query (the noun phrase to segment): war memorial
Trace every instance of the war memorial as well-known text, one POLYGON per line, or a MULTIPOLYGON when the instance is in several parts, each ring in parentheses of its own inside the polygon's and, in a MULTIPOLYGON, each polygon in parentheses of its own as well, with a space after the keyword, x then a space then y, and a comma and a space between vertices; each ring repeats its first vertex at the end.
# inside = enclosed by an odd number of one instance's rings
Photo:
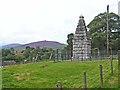
POLYGON ((73 58, 72 56, 73 60, 82 60, 80 61, 90 59, 91 49, 91 41, 87 32, 87 29, 85 23, 84 17, 82 15, 79 17, 79 21, 74 35, 73 42, 73 58))

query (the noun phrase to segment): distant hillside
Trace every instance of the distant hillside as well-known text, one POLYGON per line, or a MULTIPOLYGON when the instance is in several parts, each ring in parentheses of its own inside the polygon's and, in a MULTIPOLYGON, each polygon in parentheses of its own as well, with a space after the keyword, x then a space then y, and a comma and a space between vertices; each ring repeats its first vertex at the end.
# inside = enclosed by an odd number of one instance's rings
POLYGON ((33 42, 28 44, 23 45, 25 46, 36 47, 56 47, 57 45, 57 47, 66 45, 55 41, 48 41, 44 40, 44 41, 33 42))
POLYGON ((14 48, 22 45, 18 43, 13 43, 11 44, 10 44, 2 46, 2 48, 14 48))
POLYGON ((66 45, 67 44, 60 43, 56 41, 49 41, 43 40, 45 41, 39 41, 26 44, 20 45, 22 44, 9 44, 2 47, 3 48, 11 48, 12 47, 16 49, 17 50, 21 50, 25 49, 26 46, 35 47, 33 48, 37 47, 41 47, 39 48, 46 47, 50 47, 54 49, 59 48, 60 49, 65 47, 66 45))

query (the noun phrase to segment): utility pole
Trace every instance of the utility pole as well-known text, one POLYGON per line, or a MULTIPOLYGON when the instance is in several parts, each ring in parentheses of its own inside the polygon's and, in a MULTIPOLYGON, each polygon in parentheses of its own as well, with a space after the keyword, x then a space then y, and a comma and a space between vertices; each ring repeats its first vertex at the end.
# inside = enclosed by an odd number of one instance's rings
POLYGON ((107 35, 107 56, 109 56, 109 22, 108 24, 109 18, 108 19, 109 11, 109 5, 107 5, 107 33, 106 31, 107 35))

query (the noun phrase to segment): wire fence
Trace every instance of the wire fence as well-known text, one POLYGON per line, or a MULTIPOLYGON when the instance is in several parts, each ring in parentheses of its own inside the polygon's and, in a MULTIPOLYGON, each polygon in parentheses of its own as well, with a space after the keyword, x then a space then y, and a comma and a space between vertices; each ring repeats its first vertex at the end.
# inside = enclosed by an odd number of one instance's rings
MULTIPOLYGON (((115 56, 112 55, 109 57, 108 58, 106 54, 104 54, 104 57, 99 55, 99 57, 96 57, 91 60, 93 60, 92 63, 96 62, 94 63, 98 62, 98 66, 94 68, 97 68, 92 70, 92 67, 90 72, 84 72, 81 74, 79 75, 83 77, 84 78, 80 80, 80 83, 83 83, 79 85, 81 88, 86 88, 84 89, 89 88, 104 88, 104 83, 107 82, 109 83, 110 82, 109 79, 114 73, 115 70, 119 68, 118 67, 116 64, 115 66, 113 60, 118 60, 119 66, 120 69, 120 50, 119 53, 114 52, 116 53, 114 53, 115 56), (103 64, 98 61, 101 61, 101 59, 103 63, 104 61, 104 64, 103 64), (102 59, 99 58, 101 57, 102 59), (96 75, 95 73, 96 71, 96 75)), ((120 70, 119 73, 118 82, 120 81, 119 76, 120 78, 120 70)), ((65 85, 59 87, 58 85, 58 87, 59 89, 63 87, 65 85)), ((59 81, 59 83, 62 83, 62 82, 59 81)), ((95 54, 92 55, 95 56, 95 54)), ((63 84, 59 84, 61 85, 63 84)), ((117 86, 116 88, 118 88, 117 86)), ((120 86, 120 83, 119 84, 120 86)))
MULTIPOLYGON (((82 77, 79 83, 81 84, 78 85, 80 89, 81 88, 86 88, 84 89, 89 88, 104 88, 104 82, 106 82, 106 80, 110 80, 109 79, 111 72, 110 74, 110 69, 108 70, 104 69, 106 70, 105 72, 103 67, 101 64, 102 70, 101 68, 97 67, 99 68, 99 72, 98 72, 94 75, 95 74, 91 75, 89 73, 85 72, 82 72, 84 73, 79 75, 83 77, 83 79, 82 77), (100 70, 100 68, 101 69, 101 73, 100 70), (89 76, 90 75, 90 78, 89 76)), ((62 80, 60 83, 60 80, 58 85, 57 83, 57 88, 62 89, 60 88, 64 88, 64 82, 62 85, 62 80)), ((90 71, 93 72, 95 71, 90 71)), ((117 86, 116 88, 118 88, 117 86)))
MULTIPOLYGON (((49 57, 49 59, 45 59, 41 60, 38 58, 37 59, 39 60, 30 60, 24 59, 26 60, 21 60, 18 62, 15 60, 2 60, 2 63, 0 63, 1 64, 4 66, 7 65, 19 64, 30 63, 44 61, 55 61, 53 62, 62 61, 72 61, 73 58, 71 57, 73 56, 70 50, 65 50, 57 49, 52 51, 51 51, 49 55, 46 57, 49 57)), ((111 58, 114 60, 117 60, 118 59, 117 55, 118 51, 114 50, 112 50, 109 56, 106 54, 106 51, 101 51, 97 49, 93 50, 91 50, 91 54, 90 54, 88 59, 87 60, 87 61, 96 60, 102 60, 106 59, 111 58)), ((40 55, 42 54, 38 53, 37 56, 42 57, 40 55)))
MULTIPOLYGON (((116 50, 111 50, 108 56, 105 50, 103 51, 104 50, 101 51, 97 49, 94 50, 91 50, 91 52, 90 56, 88 60, 103 60, 109 58, 113 58, 111 59, 115 60, 117 59, 118 61, 118 51, 116 50)), ((60 60, 64 61, 68 60, 72 60, 72 56, 73 56, 70 50, 64 50, 56 49, 55 51, 54 49, 53 56, 54 54, 54 59, 59 61, 60 60)))
MULTIPOLYGON (((113 53, 108 57, 105 52, 106 51, 94 51, 94 49, 91 53, 91 59, 90 59, 86 61, 91 61, 93 63, 98 63, 96 67, 94 68, 97 68, 92 70, 92 67, 90 72, 84 71, 86 72, 80 72, 82 73, 78 75, 81 77, 79 81, 80 84, 74 85, 76 86, 72 85, 74 83, 71 83, 72 81, 71 80, 75 79, 74 78, 76 79, 77 79, 80 77, 70 77, 72 78, 73 78, 73 79, 69 80, 70 82, 70 83, 68 83, 67 84, 69 84, 71 86, 77 87, 80 88, 103 88, 104 86, 104 81, 105 83, 114 72, 115 69, 118 68, 118 67, 113 65, 113 63, 114 65, 113 60, 118 60, 119 66, 120 69, 120 53, 119 51, 119 56, 117 52, 118 51, 113 51, 113 53), (102 60, 105 64, 104 65, 100 62, 98 62, 102 60), (96 75, 95 73, 96 71, 96 75), (89 76, 90 74, 90 78, 89 76)), ((57 49, 57 50, 53 52, 53 58, 51 58, 55 61, 53 62, 60 61, 71 61, 71 55, 69 51, 62 51, 57 49)), ((57 87, 58 89, 62 89, 64 87, 64 83, 66 84, 66 83, 65 81, 61 82, 63 81, 58 81, 57 84, 56 88, 57 87)), ((120 70, 119 72, 119 76, 120 78, 120 70)), ((119 79, 118 80, 120 81, 119 79)))

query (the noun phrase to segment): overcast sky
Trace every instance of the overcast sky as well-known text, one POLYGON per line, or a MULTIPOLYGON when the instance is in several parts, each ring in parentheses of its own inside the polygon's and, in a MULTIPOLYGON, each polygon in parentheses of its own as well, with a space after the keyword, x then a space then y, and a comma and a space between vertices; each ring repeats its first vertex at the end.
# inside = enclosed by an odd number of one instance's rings
POLYGON ((67 34, 75 32, 76 28, 79 18, 80 15, 83 15, 86 23, 86 25, 97 15, 106 11, 106 8, 109 3, 110 7, 110 12, 118 13, 118 1, 120 1, 120 0, 0 0, 0 45, 3 45, 11 43, 19 43, 23 44, 37 41, 46 40, 54 41, 58 41, 62 43, 66 43, 67 35, 67 34))

